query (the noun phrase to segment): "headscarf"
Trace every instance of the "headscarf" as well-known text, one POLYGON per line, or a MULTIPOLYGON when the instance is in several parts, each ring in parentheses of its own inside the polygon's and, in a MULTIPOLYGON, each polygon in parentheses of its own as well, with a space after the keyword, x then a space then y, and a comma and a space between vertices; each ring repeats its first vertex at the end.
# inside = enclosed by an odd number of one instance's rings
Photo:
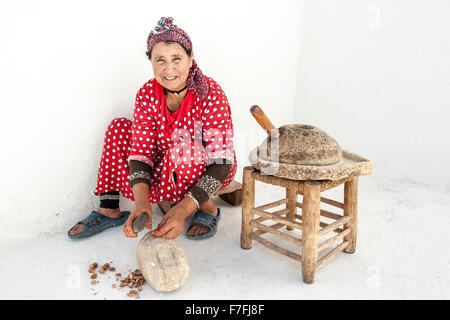
MULTIPOLYGON (((158 22, 156 27, 151 31, 147 39, 147 49, 149 53, 154 45, 163 41, 173 41, 183 46, 188 50, 192 52, 192 43, 187 33, 177 26, 173 24, 173 18, 169 17, 162 17, 158 22)), ((188 90, 203 99, 207 96, 209 89, 208 84, 202 72, 194 59, 192 66, 189 71, 187 84, 188 90)))

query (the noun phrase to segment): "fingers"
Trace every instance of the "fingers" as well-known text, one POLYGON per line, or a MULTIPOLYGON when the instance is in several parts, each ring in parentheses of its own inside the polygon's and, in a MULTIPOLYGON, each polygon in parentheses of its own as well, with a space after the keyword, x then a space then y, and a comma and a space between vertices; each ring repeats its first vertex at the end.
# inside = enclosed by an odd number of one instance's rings
POLYGON ((173 224, 174 223, 165 223, 159 228, 158 229, 159 231, 162 236, 165 237, 165 236, 169 230, 170 230, 174 227, 173 224))
POLYGON ((166 223, 169 219, 168 220, 167 216, 164 216, 162 220, 160 222, 157 227, 157 231, 158 230, 166 224, 166 223))
POLYGON ((159 224, 157 229, 153 231, 153 235, 157 237, 167 238, 167 233, 174 228, 174 227, 173 223, 168 222, 167 223, 168 219, 166 219, 159 224))
POLYGON ((136 238, 138 235, 133 232, 132 228, 132 224, 135 219, 136 219, 136 215, 130 215, 130 217, 129 217, 124 225, 123 230, 126 236, 130 238, 136 238))
POLYGON ((176 228, 171 228, 167 233, 163 235, 163 238, 168 239, 174 239, 180 234, 178 233, 176 228))
POLYGON ((148 219, 147 228, 148 230, 152 230, 152 216, 150 213, 150 219, 148 219))
POLYGON ((152 234, 152 235, 156 237, 160 237, 165 238, 165 236, 161 231, 160 229, 157 229, 153 231, 152 234))
POLYGON ((127 237, 132 238, 136 238, 138 235, 132 231, 132 225, 131 223, 127 223, 124 227, 124 232, 127 237))
POLYGON ((151 230, 152 226, 152 212, 151 207, 140 206, 142 207, 137 206, 136 210, 133 211, 128 218, 123 227, 123 231, 126 236, 130 238, 134 238, 138 237, 138 234, 133 232, 133 224, 134 222, 137 218, 139 216, 145 212, 149 215, 149 220, 146 226, 148 228, 147 229, 151 230))
POLYGON ((150 212, 148 212, 149 218, 149 220, 146 226, 147 229, 150 230, 152 229, 152 213, 150 212))
POLYGON ((158 237, 162 237, 162 235, 159 229, 155 229, 152 233, 153 236, 158 237))

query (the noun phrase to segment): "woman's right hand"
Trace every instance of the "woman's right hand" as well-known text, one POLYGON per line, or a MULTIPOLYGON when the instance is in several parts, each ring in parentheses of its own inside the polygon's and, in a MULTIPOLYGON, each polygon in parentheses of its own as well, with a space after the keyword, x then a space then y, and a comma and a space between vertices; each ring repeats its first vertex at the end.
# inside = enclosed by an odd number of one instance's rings
POLYGON ((130 215, 124 225, 123 230, 126 236, 130 238, 135 238, 139 236, 135 233, 133 231, 132 225, 135 219, 140 215, 145 212, 149 215, 149 221, 147 225, 147 229, 150 230, 152 229, 152 210, 151 205, 149 201, 146 201, 142 202, 135 202, 135 209, 130 215))

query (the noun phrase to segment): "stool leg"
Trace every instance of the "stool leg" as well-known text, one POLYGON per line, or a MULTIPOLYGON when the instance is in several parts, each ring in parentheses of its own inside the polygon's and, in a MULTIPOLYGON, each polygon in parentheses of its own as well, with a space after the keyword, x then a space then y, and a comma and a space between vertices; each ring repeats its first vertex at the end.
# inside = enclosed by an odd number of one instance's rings
POLYGON ((255 180, 252 174, 254 171, 254 167, 248 166, 244 168, 243 174, 243 178, 242 191, 243 189, 242 198, 242 215, 241 238, 241 248, 246 249, 252 249, 252 240, 250 236, 253 231, 253 227, 250 225, 250 221, 253 220, 253 214, 251 213, 251 209, 254 208, 255 200, 255 180))
POLYGON ((314 279, 318 255, 318 233, 320 225, 320 183, 315 181, 306 181, 304 187, 303 199, 302 218, 303 223, 302 232, 302 245, 303 243, 301 259, 303 281, 307 283, 313 283, 314 279))
MULTIPOLYGON (((290 211, 286 214, 286 218, 291 220, 294 221, 295 219, 296 210, 297 194, 297 190, 293 189, 286 188, 286 199, 287 197, 288 201, 286 204, 286 208, 290 211)), ((293 230, 294 228, 287 226, 287 230, 293 230)))
POLYGON ((344 250, 344 252, 349 253, 354 253, 356 249, 357 231, 357 201, 358 181, 358 177, 353 177, 353 178, 344 183, 344 216, 350 216, 351 218, 348 223, 344 224, 344 229, 350 228, 350 233, 344 237, 344 241, 349 241, 348 246, 344 250))

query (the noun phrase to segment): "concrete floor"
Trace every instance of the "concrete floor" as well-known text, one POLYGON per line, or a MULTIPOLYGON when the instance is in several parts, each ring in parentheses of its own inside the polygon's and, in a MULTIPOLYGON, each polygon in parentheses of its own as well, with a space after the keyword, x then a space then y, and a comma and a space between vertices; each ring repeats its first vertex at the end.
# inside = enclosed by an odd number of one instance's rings
MULTIPOLYGON (((296 261, 272 251, 255 242, 251 250, 242 250, 240 244, 241 207, 232 207, 215 197, 216 204, 222 207, 222 217, 217 234, 213 238, 197 242, 186 239, 184 234, 176 239, 185 252, 191 267, 189 279, 183 288, 176 292, 160 294, 145 284, 139 299, 450 299, 450 251, 448 231, 450 227, 450 191, 408 180, 374 176, 360 178, 359 191, 358 240, 356 254, 340 254, 317 271, 314 284, 308 285, 302 281, 300 264, 296 261)), ((108 230, 89 239, 78 241, 69 240, 65 233, 69 226, 57 234, 43 236, 38 239, 0 239, 0 299, 133 299, 126 295, 128 290, 119 291, 110 287, 116 282, 111 272, 99 276, 100 283, 94 286, 90 284, 88 265, 94 261, 102 264, 110 261, 121 274, 138 268, 135 256, 136 245, 142 235, 137 239, 129 239, 125 237, 120 227, 108 230)), ((284 198, 284 189, 256 182, 256 203, 261 204, 284 198)), ((323 195, 338 200, 342 199, 343 188, 339 187, 323 195)), ((155 205, 153 223, 157 224, 163 215, 155 205)), ((288 248, 301 252, 289 243, 288 248)))

